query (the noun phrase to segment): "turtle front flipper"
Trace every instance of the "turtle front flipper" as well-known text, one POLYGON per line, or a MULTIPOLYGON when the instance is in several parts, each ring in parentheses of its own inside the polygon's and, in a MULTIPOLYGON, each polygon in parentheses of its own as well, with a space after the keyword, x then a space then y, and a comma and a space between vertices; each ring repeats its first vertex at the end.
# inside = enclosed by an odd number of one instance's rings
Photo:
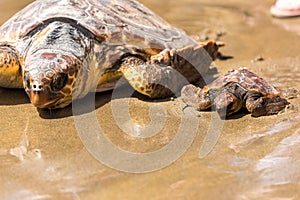
POLYGON ((261 96, 259 92, 253 91, 249 91, 246 96, 246 106, 247 110, 251 113, 252 116, 257 117, 261 116, 277 114, 286 107, 289 103, 287 100, 279 96, 273 97, 265 97, 261 96))
POLYGON ((136 57, 127 57, 123 59, 120 69, 124 76, 135 90, 151 98, 165 98, 177 93, 185 85, 201 80, 208 70, 214 58, 214 56, 218 50, 218 45, 214 42, 209 42, 205 44, 197 46, 190 46, 180 49, 166 49, 160 52, 159 54, 151 56, 149 60, 145 61, 136 57))
POLYGON ((164 66, 161 64, 149 64, 137 58, 133 57, 127 57, 125 63, 124 61, 120 70, 125 78, 136 91, 147 96, 151 98, 163 98, 171 96, 179 90, 183 85, 188 82, 175 70, 169 66, 164 66))
POLYGON ((0 46, 0 87, 15 88, 21 88, 23 87, 22 74, 22 69, 19 56, 17 52, 11 47, 6 45, 4 46, 0 46))

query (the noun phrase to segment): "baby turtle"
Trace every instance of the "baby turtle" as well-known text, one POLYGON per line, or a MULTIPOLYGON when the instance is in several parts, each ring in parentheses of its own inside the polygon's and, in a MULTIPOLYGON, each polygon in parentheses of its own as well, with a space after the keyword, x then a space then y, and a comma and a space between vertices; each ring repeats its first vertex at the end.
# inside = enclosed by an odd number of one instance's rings
POLYGON ((244 107, 255 117, 266 115, 276 114, 285 108, 289 103, 284 97, 283 93, 277 88, 268 83, 263 79, 254 73, 244 68, 240 68, 240 69, 232 71, 225 75, 221 76, 211 83, 202 88, 198 88, 192 85, 188 85, 183 88, 181 93, 183 101, 187 104, 194 107, 199 110, 206 110, 212 107, 217 110, 221 118, 224 118, 235 113, 244 107))
POLYGON ((207 72, 212 61, 218 54, 218 45, 214 42, 199 44, 188 36, 182 31, 170 25, 141 4, 133 0, 36 0, 7 21, 0 29, 0 87, 20 88, 24 87, 32 103, 38 108, 61 108, 70 104, 72 99, 85 97, 89 92, 109 90, 113 89, 117 81, 123 76, 131 85, 137 91, 152 98, 164 98, 180 90, 186 82, 194 82, 207 72))

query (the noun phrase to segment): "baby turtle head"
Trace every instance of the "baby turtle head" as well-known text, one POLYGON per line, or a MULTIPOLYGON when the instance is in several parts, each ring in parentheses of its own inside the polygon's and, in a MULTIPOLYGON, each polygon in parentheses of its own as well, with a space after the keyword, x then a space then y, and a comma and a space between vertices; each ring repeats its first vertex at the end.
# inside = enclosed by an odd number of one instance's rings
POLYGON ((242 108, 243 104, 244 103, 233 94, 229 92, 224 92, 220 94, 214 99, 214 101, 215 105, 214 105, 221 118, 224 119, 228 116, 238 111, 242 108))
POLYGON ((48 52, 40 52, 42 53, 35 54, 29 59, 26 62, 23 73, 24 79, 23 77, 24 82, 23 83, 25 90, 29 97, 31 101, 36 107, 43 108, 61 108, 66 106, 71 103, 72 99, 72 95, 74 87, 75 78, 78 70, 78 59, 72 56, 68 55, 64 55, 60 53, 48 52))

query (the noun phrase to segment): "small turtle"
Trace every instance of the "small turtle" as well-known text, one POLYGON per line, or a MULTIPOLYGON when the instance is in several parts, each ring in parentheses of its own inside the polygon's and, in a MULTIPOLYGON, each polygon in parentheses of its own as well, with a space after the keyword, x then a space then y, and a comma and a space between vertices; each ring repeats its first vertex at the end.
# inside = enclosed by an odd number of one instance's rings
POLYGON ((141 4, 133 0, 37 0, 18 13, 1 26, 0 31, 0 86, 14 88, 24 87, 32 103, 38 108, 61 108, 71 104, 72 98, 81 98, 93 90, 101 91, 113 89, 117 81, 123 76, 131 85, 137 91, 152 98, 163 98, 171 95, 182 88, 186 81, 195 82, 208 71, 212 59, 216 58, 218 51, 218 45, 212 41, 200 44, 189 37, 182 31, 170 25, 141 4))
POLYGON ((216 109, 220 116, 223 120, 225 117, 237 112, 244 107, 255 117, 266 115, 276 114, 285 108, 289 104, 280 90, 268 83, 263 79, 254 73, 244 68, 240 68, 240 69, 232 71, 218 78, 214 81, 201 89, 192 85, 184 86, 181 92, 182 100, 189 105, 194 107, 199 110, 206 110, 212 107, 216 109))

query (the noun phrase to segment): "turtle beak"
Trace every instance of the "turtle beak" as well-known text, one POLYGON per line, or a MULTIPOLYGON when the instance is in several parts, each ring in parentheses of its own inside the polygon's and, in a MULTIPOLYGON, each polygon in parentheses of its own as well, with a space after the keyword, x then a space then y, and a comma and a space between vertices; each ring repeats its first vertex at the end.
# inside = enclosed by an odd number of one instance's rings
POLYGON ((58 97, 54 99, 49 99, 49 94, 48 96, 47 92, 38 92, 30 91, 29 96, 30 99, 32 104, 36 107, 41 108, 49 108, 53 106, 57 101, 60 98, 58 97))
POLYGON ((57 98, 51 99, 48 97, 50 96, 48 91, 45 86, 44 86, 36 81, 31 85, 31 89, 29 91, 29 97, 31 101, 34 106, 40 108, 44 108, 49 107, 49 106, 57 101, 57 98))
POLYGON ((30 86, 31 87, 30 89, 29 96, 32 103, 37 107, 39 107, 45 104, 46 100, 46 96, 44 91, 43 85, 41 85, 38 81, 34 81, 30 86))
POLYGON ((43 105, 45 105, 48 101, 44 92, 36 92, 32 90, 31 90, 29 94, 29 97, 33 105, 37 107, 43 107, 43 105))

